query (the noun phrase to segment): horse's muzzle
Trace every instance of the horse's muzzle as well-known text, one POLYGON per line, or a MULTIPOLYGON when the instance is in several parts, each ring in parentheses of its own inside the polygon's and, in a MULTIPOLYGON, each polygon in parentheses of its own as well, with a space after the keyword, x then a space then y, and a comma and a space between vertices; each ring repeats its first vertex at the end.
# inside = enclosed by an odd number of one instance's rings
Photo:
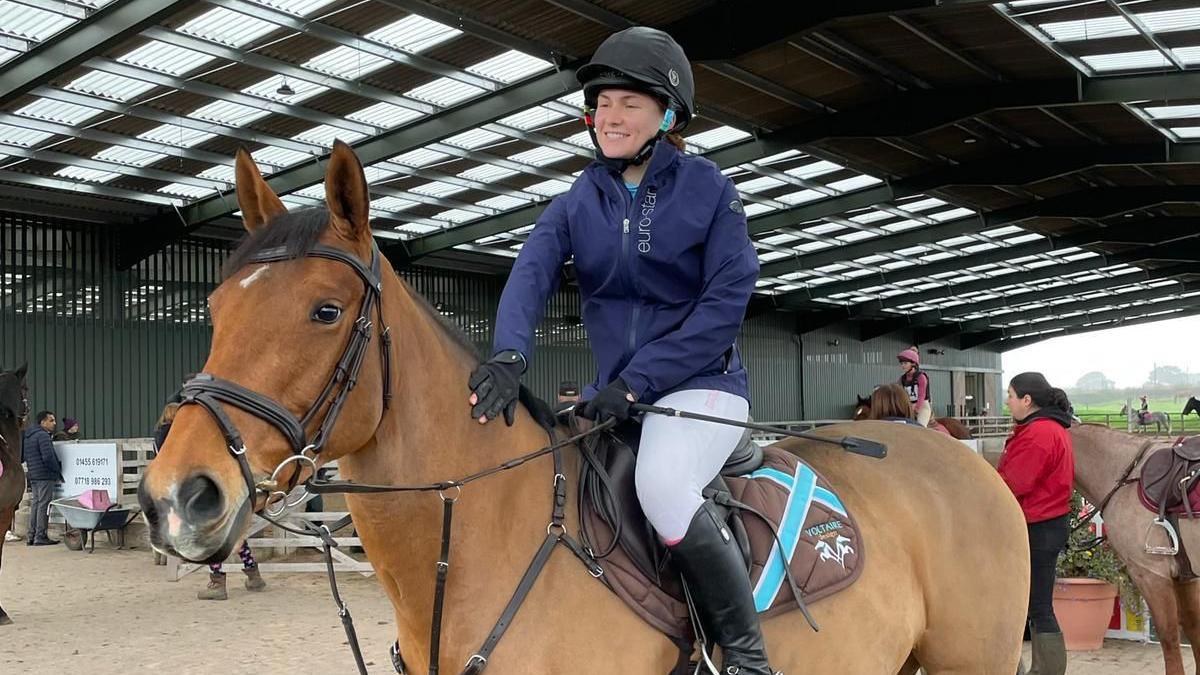
POLYGON ((249 505, 244 496, 229 506, 219 484, 206 474, 196 473, 171 487, 166 495, 155 497, 150 495, 144 480, 138 491, 139 503, 149 530, 152 545, 159 550, 192 562, 209 564, 223 561, 238 543, 237 539, 244 526, 249 505))

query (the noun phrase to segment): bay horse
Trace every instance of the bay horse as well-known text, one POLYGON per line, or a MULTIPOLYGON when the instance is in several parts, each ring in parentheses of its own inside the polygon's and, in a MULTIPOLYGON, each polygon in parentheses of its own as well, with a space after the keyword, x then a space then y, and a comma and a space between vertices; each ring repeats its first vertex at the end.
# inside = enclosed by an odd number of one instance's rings
MULTIPOLYGON (((236 158, 237 198, 250 239, 231 256, 226 278, 209 299, 213 325, 212 347, 203 372, 184 392, 202 398, 219 382, 236 382, 239 391, 276 402, 297 420, 326 392, 331 376, 358 334, 372 339, 332 428, 316 461, 338 460, 343 477, 363 483, 425 483, 482 471, 547 444, 547 432, 521 406, 512 425, 478 423, 469 416, 467 382, 478 361, 472 350, 377 254, 368 220, 369 194, 361 165, 349 146, 337 141, 326 166, 326 208, 288 213, 244 149, 236 158), (373 259, 380 268, 379 286, 363 283, 373 259), (331 249, 358 262, 329 258, 331 249)), ((841 672, 859 675, 911 675, 922 666, 929 675, 1010 675, 1016 671, 1028 600, 1029 568, 1026 526, 1016 501, 990 466, 957 442, 890 423, 863 422, 852 433, 889 445, 884 461, 858 456, 813 441, 789 440, 780 445, 803 456, 832 483, 858 522, 869 554, 862 576, 846 590, 810 608, 822 632, 814 634, 799 611, 776 616, 763 624, 773 664, 788 672, 841 672)), ((347 494, 348 506, 364 548, 394 608, 397 640, 411 674, 428 670, 444 500, 458 500, 439 644, 442 667, 467 663, 502 612, 539 545, 546 539, 555 485, 552 457, 542 456, 510 471, 498 472, 442 498, 428 493, 347 494)), ((138 490, 154 548, 197 562, 221 561, 241 542, 253 511, 269 508, 255 486, 273 472, 295 484, 312 471, 295 454, 320 424, 323 410, 311 417, 299 440, 288 438, 275 421, 217 402, 217 413, 201 404, 185 404, 138 490)), ((486 665, 490 672, 661 675, 676 665, 677 647, 635 615, 570 553, 554 553, 486 665)), ((564 451, 563 476, 578 476, 578 455, 564 451)), ((574 492, 567 500, 566 529, 578 531, 574 492)), ((851 431, 842 424, 817 431, 834 437, 851 431)))
MULTIPOLYGON (((931 418, 929 428, 934 429, 940 424, 951 437, 960 440, 969 440, 974 438, 968 427, 962 422, 954 418, 931 418)), ((856 396, 855 411, 852 420, 859 421, 869 419, 871 411, 871 402, 870 397, 856 396)))
POLYGON ((1171 435, 1171 422, 1169 417, 1166 413, 1160 412, 1148 412, 1145 420, 1140 416, 1136 410, 1131 408, 1127 405, 1123 405, 1120 414, 1126 416, 1129 423, 1136 426, 1140 432, 1145 432, 1149 424, 1153 424, 1157 427, 1155 434, 1161 434, 1165 426, 1166 434, 1171 435))
MULTIPOLYGON (((1137 485, 1131 482, 1115 492, 1102 513, 1107 541, 1125 565, 1133 581, 1145 598, 1160 639, 1165 663, 1165 675, 1185 675, 1180 636, 1181 626, 1192 647, 1192 659, 1200 669, 1200 580, 1180 580, 1179 566, 1175 557, 1148 553, 1145 549, 1147 535, 1157 514, 1144 507, 1139 498, 1137 485)), ((1146 441, 1128 433, 1096 424, 1077 424, 1070 429, 1075 457, 1075 486, 1092 505, 1098 505, 1122 478, 1122 473, 1135 458, 1146 441)), ((1186 518, 1179 518, 1179 535, 1186 549, 1193 554, 1200 552, 1200 523, 1186 518)), ((1162 538, 1151 543, 1165 545, 1167 537, 1161 529, 1155 528, 1155 535, 1162 538)), ((1136 479, 1140 472, 1140 464, 1130 475, 1136 479)))
MULTIPOLYGON (((21 432, 29 413, 25 381, 26 369, 24 365, 14 371, 0 371, 0 533, 8 533, 14 522, 15 514, 26 489, 25 471, 21 463, 21 432)), ((12 620, 2 607, 0 607, 0 625, 12 624, 12 620)), ((4 538, 0 535, 0 568, 2 563, 4 538)))

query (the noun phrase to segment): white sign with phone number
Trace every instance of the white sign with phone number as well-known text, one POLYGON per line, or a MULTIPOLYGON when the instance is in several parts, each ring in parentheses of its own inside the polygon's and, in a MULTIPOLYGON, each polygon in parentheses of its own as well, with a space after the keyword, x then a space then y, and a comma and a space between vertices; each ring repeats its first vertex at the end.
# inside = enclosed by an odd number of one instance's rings
POLYGON ((116 443, 95 443, 55 442, 54 446, 62 467, 63 483, 56 491, 55 498, 74 497, 90 489, 106 489, 113 503, 118 503, 119 475, 118 449, 116 443))

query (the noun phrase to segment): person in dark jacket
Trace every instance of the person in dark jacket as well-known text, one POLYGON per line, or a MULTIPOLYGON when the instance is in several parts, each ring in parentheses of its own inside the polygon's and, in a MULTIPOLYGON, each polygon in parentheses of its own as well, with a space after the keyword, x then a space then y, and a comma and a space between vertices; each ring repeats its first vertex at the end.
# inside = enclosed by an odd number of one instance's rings
POLYGON ((1073 420, 1067 395, 1060 389, 1052 387, 1041 373, 1027 372, 1016 376, 1009 382, 1007 403, 1016 423, 997 469, 1018 500, 1027 521, 1030 546, 1031 580, 1028 617, 1033 644, 1033 663, 1030 675, 1064 675, 1066 667, 1066 653, 1063 638, 1054 612, 1052 599, 1058 555, 1065 548, 1069 534, 1069 518, 1074 470, 1073 445, 1068 431, 1073 420))
MULTIPOLYGON (((735 343, 760 267, 748 234, 744 209, 732 181, 710 160, 685 153, 679 133, 695 114, 692 69, 681 47, 664 31, 636 26, 611 35, 576 74, 584 89, 585 123, 596 148, 596 158, 566 192, 555 199, 539 219, 510 273, 498 309, 492 358, 473 372, 469 380, 471 413, 482 424, 501 415, 512 425, 521 378, 532 358, 534 332, 558 283, 563 265, 573 256, 582 302, 582 317, 598 367, 598 377, 584 389, 580 415, 599 420, 630 421, 633 403, 641 402, 744 421, 749 413, 747 374, 735 343)), ((735 544, 723 535, 716 506, 701 495, 743 436, 740 428, 648 414, 643 420, 636 472, 637 494, 645 515, 670 550, 672 560, 684 576, 708 634, 724 649, 724 672, 771 675, 745 564, 735 544)))
POLYGON ((75 441, 80 439, 80 427, 79 422, 75 419, 67 417, 63 419, 62 430, 53 435, 53 441, 75 441))
POLYGON ((27 545, 52 545, 59 542, 49 539, 47 530, 49 505, 53 497, 55 486, 63 482, 61 466, 53 447, 52 435, 56 427, 56 418, 53 412, 42 410, 35 416, 36 424, 25 431, 22 444, 22 453, 32 494, 27 545))

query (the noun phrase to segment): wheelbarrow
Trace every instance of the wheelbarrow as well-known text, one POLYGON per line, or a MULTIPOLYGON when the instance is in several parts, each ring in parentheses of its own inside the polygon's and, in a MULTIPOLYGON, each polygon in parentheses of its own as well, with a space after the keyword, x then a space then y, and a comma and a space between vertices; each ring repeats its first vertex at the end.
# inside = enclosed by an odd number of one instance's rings
POLYGON ((119 549, 125 546, 125 529, 137 516, 140 509, 115 503, 102 510, 87 508, 76 498, 66 498, 51 501, 51 506, 57 508, 64 518, 66 525, 64 541, 71 550, 84 550, 88 545, 89 534, 91 539, 89 553, 94 551, 96 531, 106 531, 110 545, 114 545, 119 549))

